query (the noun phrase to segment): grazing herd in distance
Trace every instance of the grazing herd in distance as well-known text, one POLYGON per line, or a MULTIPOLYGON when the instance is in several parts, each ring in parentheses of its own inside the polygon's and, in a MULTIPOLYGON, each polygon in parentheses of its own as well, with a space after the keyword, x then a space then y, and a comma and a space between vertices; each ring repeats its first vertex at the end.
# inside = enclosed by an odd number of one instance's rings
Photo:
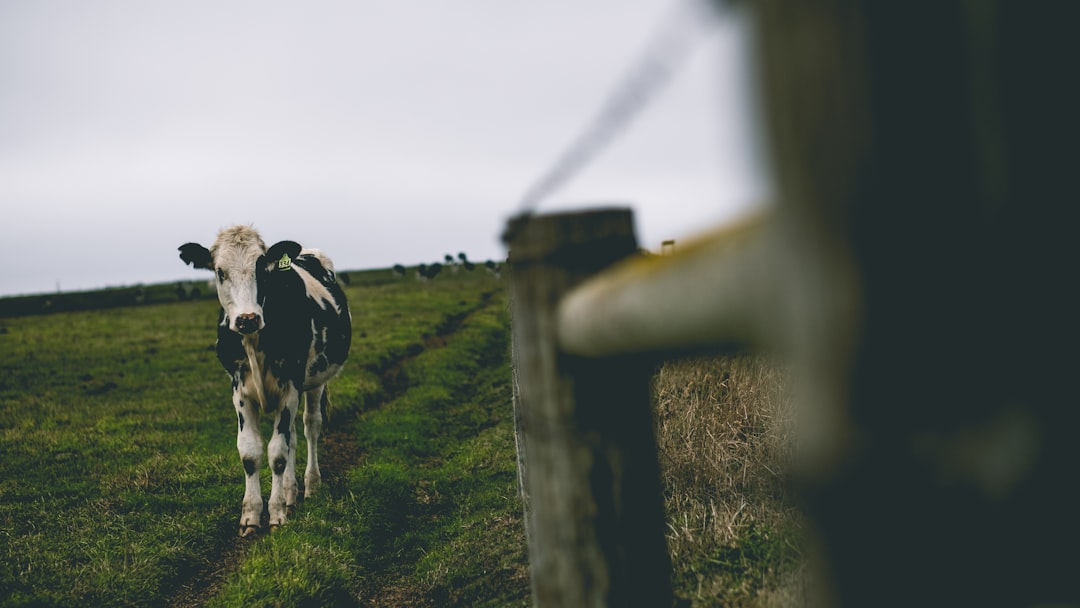
MULTIPOLYGON (((449 254, 445 254, 443 262, 435 262, 431 264, 421 263, 415 269, 415 278, 420 281, 428 281, 437 277, 445 268, 449 268, 451 273, 456 274, 463 269, 468 272, 476 271, 477 265, 469 260, 464 252, 459 252, 456 258, 449 254)), ((502 265, 488 259, 482 266, 487 273, 497 278, 501 277, 502 265)), ((395 264, 392 269, 394 276, 400 279, 407 276, 407 268, 401 264, 395 264)))

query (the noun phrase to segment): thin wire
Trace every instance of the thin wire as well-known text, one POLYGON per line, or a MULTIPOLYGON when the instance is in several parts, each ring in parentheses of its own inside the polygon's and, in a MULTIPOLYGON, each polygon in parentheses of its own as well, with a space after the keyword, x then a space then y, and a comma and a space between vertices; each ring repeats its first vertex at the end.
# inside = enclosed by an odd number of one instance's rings
MULTIPOLYGON (((608 96, 598 112, 550 168, 526 190, 518 205, 518 219, 526 220, 534 214, 540 203, 564 186, 579 173, 619 134, 628 126, 657 95, 686 61, 707 26, 712 24, 715 16, 713 8, 701 0, 680 0, 671 15, 665 20, 633 66, 608 96)), ((504 235, 504 241, 509 243, 519 230, 513 230, 504 235)), ((522 228, 525 220, 516 224, 522 228)))

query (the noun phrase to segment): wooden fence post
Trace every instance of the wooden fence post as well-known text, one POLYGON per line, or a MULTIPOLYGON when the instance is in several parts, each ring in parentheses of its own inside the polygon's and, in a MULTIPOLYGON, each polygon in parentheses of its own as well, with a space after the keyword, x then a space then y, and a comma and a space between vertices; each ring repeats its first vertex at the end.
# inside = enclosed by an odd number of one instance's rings
POLYGON ((671 606, 670 564, 663 533, 664 519, 650 400, 651 362, 639 357, 579 358, 561 352, 556 342, 556 307, 562 295, 585 278, 638 250, 629 209, 609 209, 512 220, 508 229, 515 382, 515 412, 528 533, 533 602, 537 606, 671 606))

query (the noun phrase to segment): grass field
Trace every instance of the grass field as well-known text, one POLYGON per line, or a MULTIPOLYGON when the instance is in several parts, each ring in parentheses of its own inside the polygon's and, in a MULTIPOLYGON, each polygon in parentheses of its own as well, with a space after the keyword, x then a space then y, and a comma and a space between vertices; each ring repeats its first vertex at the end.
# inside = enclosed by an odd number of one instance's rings
MULTIPOLYGON (((354 315, 354 345, 347 368, 331 385, 333 408, 320 453, 325 484, 318 495, 301 503, 291 523, 276 533, 240 540, 235 533, 243 489, 229 383, 212 350, 218 304, 213 298, 0 318, 0 606, 522 606, 528 603, 528 566, 514 469, 507 304, 503 282, 482 274, 450 276, 424 283, 359 272, 346 290, 354 315)), ((800 590, 800 524, 782 490, 783 437, 775 371, 765 361, 710 359, 664 365, 656 379, 657 413, 677 594, 694 605, 792 605, 800 590), (711 415, 736 408, 735 415, 711 415)))

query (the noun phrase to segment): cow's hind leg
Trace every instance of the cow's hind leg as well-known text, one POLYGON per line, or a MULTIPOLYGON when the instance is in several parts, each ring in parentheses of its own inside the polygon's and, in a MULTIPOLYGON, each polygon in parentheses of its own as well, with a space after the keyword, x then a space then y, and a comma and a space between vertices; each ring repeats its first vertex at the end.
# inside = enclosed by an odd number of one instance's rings
POLYGON ((240 536, 246 536, 258 530, 263 508, 260 481, 260 472, 262 461, 263 443, 258 422, 258 404, 251 400, 245 400, 239 391, 234 391, 233 400, 238 422, 237 447, 245 472, 245 489, 239 530, 240 536))
POLYGON ((285 524, 289 512, 295 509, 298 489, 295 468, 296 437, 295 432, 295 418, 299 403, 299 393, 297 389, 290 386, 281 403, 275 423, 272 437, 268 446, 268 452, 272 473, 272 487, 269 501, 270 523, 272 528, 285 524))
POLYGON ((318 443, 328 403, 328 394, 325 383, 306 392, 304 416, 304 428, 307 446, 307 461, 305 473, 305 498, 313 495, 321 483, 321 474, 318 459, 318 443))

